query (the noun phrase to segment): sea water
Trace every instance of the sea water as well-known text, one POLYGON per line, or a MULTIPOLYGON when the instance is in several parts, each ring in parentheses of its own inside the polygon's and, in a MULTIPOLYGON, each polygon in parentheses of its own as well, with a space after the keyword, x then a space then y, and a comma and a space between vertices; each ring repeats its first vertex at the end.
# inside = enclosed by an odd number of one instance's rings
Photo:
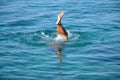
POLYGON ((120 78, 120 0, 0 0, 0 80, 119 80, 120 78), (57 21, 57 14, 62 11, 66 12, 62 20, 62 23, 65 28, 70 34, 69 40, 64 42, 56 41, 53 39, 57 36, 56 31, 56 26, 55 22, 57 21))

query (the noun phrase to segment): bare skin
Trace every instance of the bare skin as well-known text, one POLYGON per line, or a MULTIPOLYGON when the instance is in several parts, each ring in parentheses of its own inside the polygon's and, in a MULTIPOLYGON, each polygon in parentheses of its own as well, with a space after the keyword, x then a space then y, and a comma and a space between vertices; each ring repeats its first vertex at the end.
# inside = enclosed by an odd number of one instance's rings
MULTIPOLYGON (((57 34, 58 35, 59 35, 63 37, 64 41, 67 41, 68 39, 68 34, 64 27, 62 25, 61 20, 64 15, 64 12, 62 12, 58 14, 58 19, 56 23, 57 25, 57 30, 56 28, 57 34)), ((49 46, 57 49, 57 50, 56 54, 59 59, 60 62, 62 62, 62 60, 63 56, 61 52, 62 52, 62 48, 64 44, 64 42, 60 43, 57 43, 51 46, 49 46)))
POLYGON ((56 30, 58 35, 64 36, 63 37, 66 42, 68 39, 68 34, 64 27, 62 25, 61 20, 64 15, 64 12, 62 12, 58 14, 58 19, 56 23, 57 25, 57 30, 56 30))

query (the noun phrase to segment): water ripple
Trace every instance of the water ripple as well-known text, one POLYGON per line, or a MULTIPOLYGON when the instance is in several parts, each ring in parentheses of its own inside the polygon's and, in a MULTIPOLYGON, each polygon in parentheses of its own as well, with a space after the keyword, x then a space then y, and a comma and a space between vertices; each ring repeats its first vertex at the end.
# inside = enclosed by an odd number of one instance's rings
POLYGON ((120 18, 119 11, 120 13, 119 1, 115 0, 78 0, 70 1, 65 0, 57 1, 53 1, 45 0, 41 1, 33 0, 29 1, 21 0, 1 0, 0 3, 0 80, 119 80, 120 72, 120 48, 120 30, 119 32, 120 26, 120 18), (57 18, 57 14, 63 10, 65 11, 65 15, 62 22, 64 27, 66 28, 70 35, 69 40, 64 43, 57 42, 53 39, 56 37, 56 27, 55 23, 57 18), (61 51, 61 54, 57 54, 61 51))

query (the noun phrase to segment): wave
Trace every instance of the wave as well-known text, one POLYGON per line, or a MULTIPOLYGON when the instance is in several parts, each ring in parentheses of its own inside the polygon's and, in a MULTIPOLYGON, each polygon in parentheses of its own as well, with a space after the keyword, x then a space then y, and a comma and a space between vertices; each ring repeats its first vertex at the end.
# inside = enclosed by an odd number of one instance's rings
MULTIPOLYGON (((50 44, 56 43, 60 43, 65 41, 60 37, 59 36, 57 37, 56 38, 56 33, 54 32, 49 34, 45 34, 45 32, 41 32, 41 36, 40 37, 44 40, 46 40, 44 41, 48 43, 46 44, 52 43, 50 44)), ((78 40, 77 39, 81 36, 78 34, 72 33, 71 31, 67 30, 68 34, 68 41, 78 40)))
MULTIPOLYGON (((21 45, 22 44, 28 46, 38 47, 47 45, 49 46, 60 43, 63 43, 64 41, 56 40, 55 39, 57 35, 55 31, 51 30, 37 30, 39 31, 27 32, 18 32, 12 33, 8 32, 8 33, 1 32, 0 36, 0 40, 6 42, 4 41, 9 41, 17 43, 21 45)), ((67 30, 68 34, 68 41, 65 41, 65 43, 66 46, 73 47, 80 46, 85 45, 83 46, 90 44, 92 44, 91 40, 93 40, 93 34, 90 32, 83 32, 71 30, 67 30)))

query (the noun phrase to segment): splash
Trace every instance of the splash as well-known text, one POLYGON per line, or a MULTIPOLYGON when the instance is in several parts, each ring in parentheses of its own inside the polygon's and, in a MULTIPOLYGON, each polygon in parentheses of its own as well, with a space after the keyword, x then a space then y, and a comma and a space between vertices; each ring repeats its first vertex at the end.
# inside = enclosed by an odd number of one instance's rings
MULTIPOLYGON (((56 32, 55 34, 54 32, 48 35, 49 34, 45 34, 45 32, 41 32, 41 37, 46 43, 47 41, 47 44, 60 43, 64 41, 62 36, 58 35, 59 36, 55 37, 56 36, 56 32)), ((67 29, 68 35, 68 40, 71 41, 76 40, 81 36, 79 34, 72 32, 68 30, 67 29)))

